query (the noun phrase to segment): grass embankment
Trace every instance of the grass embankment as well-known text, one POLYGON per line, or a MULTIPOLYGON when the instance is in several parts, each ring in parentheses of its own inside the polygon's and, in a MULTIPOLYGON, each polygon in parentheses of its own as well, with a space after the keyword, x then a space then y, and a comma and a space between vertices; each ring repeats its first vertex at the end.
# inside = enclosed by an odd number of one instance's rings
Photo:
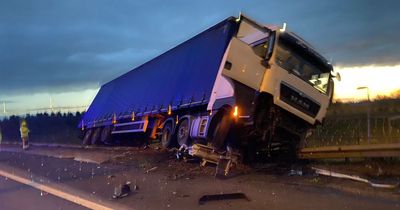
POLYGON ((328 111, 325 121, 323 126, 318 126, 313 135, 308 140, 306 145, 309 147, 345 145, 364 144, 368 144, 368 121, 367 114, 369 109, 370 115, 370 143, 400 143, 400 99, 394 99, 390 100, 386 100, 374 101, 370 103, 366 102, 356 103, 349 103, 345 104, 339 103, 333 104, 328 111))

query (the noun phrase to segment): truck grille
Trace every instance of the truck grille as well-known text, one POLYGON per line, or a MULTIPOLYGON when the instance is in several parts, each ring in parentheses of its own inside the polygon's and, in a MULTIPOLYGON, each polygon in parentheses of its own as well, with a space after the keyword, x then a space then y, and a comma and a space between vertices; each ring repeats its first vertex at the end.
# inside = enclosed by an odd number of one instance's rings
POLYGON ((280 96, 281 100, 299 110, 312 117, 316 116, 320 109, 320 105, 312 100, 303 93, 292 88, 285 84, 281 83, 280 90, 280 96))

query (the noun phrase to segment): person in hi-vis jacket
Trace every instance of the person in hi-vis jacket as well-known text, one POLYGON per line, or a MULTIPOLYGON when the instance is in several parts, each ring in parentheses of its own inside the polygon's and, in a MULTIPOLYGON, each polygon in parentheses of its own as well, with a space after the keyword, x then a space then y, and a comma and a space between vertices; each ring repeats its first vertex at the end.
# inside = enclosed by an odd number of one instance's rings
POLYGON ((25 119, 24 118, 21 122, 20 127, 20 132, 22 141, 23 149, 28 149, 29 145, 29 141, 28 143, 29 137, 29 132, 30 132, 28 128, 27 123, 25 119))

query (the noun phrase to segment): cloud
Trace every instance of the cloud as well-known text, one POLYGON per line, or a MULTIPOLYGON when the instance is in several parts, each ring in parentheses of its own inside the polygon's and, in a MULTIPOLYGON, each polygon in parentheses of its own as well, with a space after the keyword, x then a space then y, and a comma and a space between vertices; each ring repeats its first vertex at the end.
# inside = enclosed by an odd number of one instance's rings
POLYGON ((0 103, 10 104, 11 103, 15 103, 15 101, 11 100, 1 100, 0 98, 0 103))
POLYGON ((278 24, 288 22, 289 28, 305 38, 328 58, 332 58, 334 62, 343 66, 374 64, 395 65, 400 59, 400 29, 396 26, 400 25, 400 18, 397 9, 400 5, 395 1, 327 1, 251 1, 196 1, 192 2, 180 0, 172 1, 123 1, 113 2, 102 0, 82 1, 78 0, 60 1, 45 0, 37 1, 0 0, 0 74, 0 95, 11 95, 38 92, 64 92, 97 87, 175 46, 228 16, 235 15, 242 11, 260 22, 278 24))
MULTIPOLYGON (((399 63, 400 51, 400 41, 398 38, 400 35, 400 29, 395 26, 400 25, 400 16, 396 8, 400 8, 400 2, 396 1, 372 1, 356 0, 354 1, 331 1, 319 6, 299 16, 293 23, 295 26, 305 38, 313 43, 328 57, 332 58, 336 64, 349 66, 356 65, 369 65, 373 64, 382 65, 395 65, 399 63)), ((298 10, 307 11, 307 8, 300 8, 298 10)), ((312 3, 308 4, 303 5, 313 5, 312 3)))

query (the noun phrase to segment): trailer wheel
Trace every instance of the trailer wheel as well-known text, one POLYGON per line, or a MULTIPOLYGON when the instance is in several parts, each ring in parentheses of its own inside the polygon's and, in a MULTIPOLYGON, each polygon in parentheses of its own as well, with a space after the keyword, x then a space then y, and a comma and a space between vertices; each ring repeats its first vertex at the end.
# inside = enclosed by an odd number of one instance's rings
POLYGON ((185 144, 186 145, 190 144, 189 143, 190 138, 189 137, 190 128, 189 127, 189 120, 187 119, 183 119, 179 124, 178 128, 176 132, 177 139, 177 143, 181 146, 185 144))
POLYGON ((164 148, 168 148, 172 146, 173 144, 173 133, 172 124, 171 122, 167 122, 164 126, 162 131, 161 140, 162 145, 164 148))
POLYGON ((99 143, 100 137, 100 136, 102 129, 103 128, 100 127, 96 128, 93 132, 91 139, 92 146, 93 145, 97 145, 99 143))
POLYGON ((94 129, 88 129, 85 133, 83 140, 83 145, 90 145, 91 143, 91 137, 93 130, 94 129))
POLYGON ((211 138, 211 145, 217 150, 221 150, 225 144, 226 137, 228 136, 229 131, 232 124, 232 120, 230 114, 229 116, 230 111, 229 109, 225 110, 220 113, 220 116, 215 116, 217 117, 217 121, 214 128, 213 127, 211 138))
POLYGON ((103 144, 109 144, 111 140, 111 134, 112 128, 111 126, 108 126, 104 127, 101 133, 100 140, 103 144))

